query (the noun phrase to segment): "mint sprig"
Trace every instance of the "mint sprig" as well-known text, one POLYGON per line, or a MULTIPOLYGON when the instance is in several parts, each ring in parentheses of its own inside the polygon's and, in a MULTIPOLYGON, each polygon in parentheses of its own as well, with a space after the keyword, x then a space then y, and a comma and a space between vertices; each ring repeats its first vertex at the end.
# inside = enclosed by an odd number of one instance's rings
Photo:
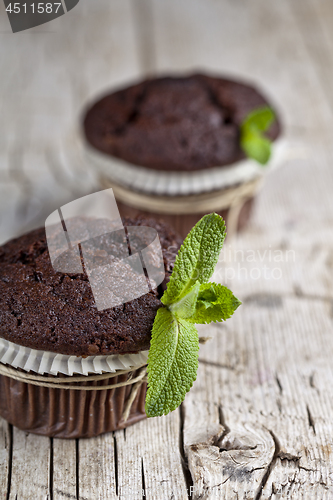
POLYGON ((148 388, 145 409, 148 417, 160 416, 174 410, 181 404, 196 378, 198 363, 199 342, 197 329, 194 324, 223 321, 231 317, 240 304, 229 289, 219 284, 208 282, 214 271, 221 251, 225 236, 225 225, 222 217, 214 213, 203 217, 189 233, 179 251, 177 256, 172 274, 166 290, 161 299, 164 306, 157 311, 152 331, 151 344, 148 359, 148 388))
POLYGON ((264 166, 268 162, 271 156, 271 141, 263 134, 268 130, 275 119, 275 115, 271 107, 265 106, 252 111, 243 122, 240 129, 240 143, 241 147, 247 156, 255 160, 264 166))

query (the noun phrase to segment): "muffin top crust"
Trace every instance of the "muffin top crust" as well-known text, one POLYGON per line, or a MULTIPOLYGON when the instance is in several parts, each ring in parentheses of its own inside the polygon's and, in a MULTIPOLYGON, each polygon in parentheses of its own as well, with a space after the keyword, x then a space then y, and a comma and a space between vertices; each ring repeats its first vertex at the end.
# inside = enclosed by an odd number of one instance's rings
MULTIPOLYGON (((251 111, 269 104, 266 98, 251 85, 232 80, 199 74, 186 77, 164 77, 147 80, 107 95, 94 104, 87 112, 84 119, 84 129, 86 138, 89 144, 100 151, 135 165, 163 171, 191 171, 232 164, 246 157, 240 147, 240 125, 251 111)), ((273 141, 280 135, 280 125, 277 118, 266 135, 273 141)))
POLYGON ((140 297, 115 307, 99 311, 98 312, 87 275, 56 272, 52 267, 44 228, 37 229, 8 242, 0 248, 0 336, 7 340, 26 347, 69 355, 83 356, 133 353, 143 350, 149 349, 152 327, 157 310, 162 305, 159 298, 171 273, 175 256, 182 240, 165 223, 139 217, 135 219, 123 218, 123 226, 149 226, 156 229, 160 238, 166 275, 164 282, 156 289, 140 297))

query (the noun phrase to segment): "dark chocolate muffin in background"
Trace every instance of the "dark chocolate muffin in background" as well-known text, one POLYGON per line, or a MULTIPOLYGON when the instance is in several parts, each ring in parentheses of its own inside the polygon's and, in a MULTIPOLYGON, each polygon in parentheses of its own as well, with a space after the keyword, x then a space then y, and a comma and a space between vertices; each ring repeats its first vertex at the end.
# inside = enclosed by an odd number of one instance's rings
MULTIPOLYGON (((93 105, 86 114, 84 121, 85 136, 90 144, 98 150, 136 165, 158 170, 171 171, 192 171, 231 164, 245 158, 239 144, 240 127, 243 121, 252 110, 267 105, 268 101, 260 92, 250 85, 233 81, 228 79, 198 74, 186 77, 168 77, 151 79, 107 95, 93 105)), ((280 125, 277 119, 267 134, 270 139, 275 140, 280 132, 280 125)))
MULTIPOLYGON (((155 228, 159 235, 163 253, 166 276, 164 283, 158 288, 138 298, 119 306, 101 311, 97 310, 89 281, 87 275, 55 272, 50 260, 44 228, 38 229, 9 242, 0 248, 0 337, 23 346, 67 355, 82 356, 132 353, 149 349, 150 335, 157 309, 162 305, 159 298, 171 272, 175 255, 181 243, 180 238, 165 223, 141 218, 133 219, 123 219, 124 226, 149 226, 155 228)), ((102 242, 107 250, 108 246, 107 240, 102 242)), ((105 234, 98 239, 106 238, 105 234)), ((98 247, 102 248, 100 240, 98 247)))
POLYGON ((98 174, 102 188, 112 188, 122 216, 162 217, 184 238, 200 218, 207 213, 216 212, 226 220, 229 236, 247 225, 250 218, 253 202, 265 174, 280 164, 284 153, 284 140, 280 141, 281 129, 280 120, 275 108, 260 90, 250 83, 214 75, 195 74, 152 78, 110 93, 90 104, 84 113, 83 126, 86 159, 89 166, 98 174), (269 106, 275 112, 275 120, 265 134, 272 143, 272 156, 265 166, 246 156, 241 146, 241 127, 245 119, 253 112, 269 106))

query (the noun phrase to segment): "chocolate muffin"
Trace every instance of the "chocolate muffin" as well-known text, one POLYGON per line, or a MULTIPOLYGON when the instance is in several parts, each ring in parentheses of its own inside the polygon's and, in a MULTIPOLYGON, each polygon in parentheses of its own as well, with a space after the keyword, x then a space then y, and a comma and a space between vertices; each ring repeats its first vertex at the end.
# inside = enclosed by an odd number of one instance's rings
MULTIPOLYGON (((41 228, 8 242, 0 248, 0 337, 18 346, 18 351, 23 349, 25 357, 32 350, 44 351, 48 354, 57 353, 63 357, 68 356, 97 360, 113 354, 118 359, 124 358, 126 354, 140 353, 149 349, 151 332, 157 309, 162 305, 159 298, 162 294, 172 270, 174 259, 182 240, 172 229, 162 222, 140 218, 133 219, 127 218, 122 220, 125 227, 150 226, 157 230, 162 248, 166 277, 161 285, 142 296, 119 306, 101 311, 97 310, 87 274, 62 273, 54 271, 49 254, 45 230, 41 228)), ((127 426, 145 417, 144 406, 146 384, 142 385, 132 405, 128 419, 122 420, 124 406, 132 388, 126 382, 132 376, 134 381, 140 371, 125 373, 120 372, 120 376, 93 383, 102 386, 119 382, 122 387, 102 390, 81 390, 40 387, 0 375, 0 415, 13 424, 25 430, 45 435, 60 437, 88 437, 127 426)), ((111 247, 107 234, 90 243, 90 249, 95 246, 103 254, 108 248, 113 257, 117 255, 117 243, 111 247)), ((51 380, 62 378, 59 373, 55 378, 48 374, 51 380)), ((99 258, 99 253, 91 251, 92 256, 99 258)), ((97 224, 92 219, 88 224, 97 224)), ((81 381, 78 386, 87 384, 81 381)))
MULTIPOLYGON (((192 171, 231 164, 245 158, 239 143, 240 126, 248 114, 253 110, 268 104, 267 100, 253 86, 222 78, 199 74, 186 77, 167 77, 148 80, 108 95, 97 102, 88 111, 84 120, 85 135, 89 143, 98 150, 134 164, 156 170, 173 171, 192 171)), ((267 134, 270 139, 275 141, 281 130, 277 119, 267 134)))
MULTIPOLYGON (((244 227, 249 219, 252 202, 264 172, 263 167, 245 156, 240 144, 242 123, 252 111, 271 105, 266 97, 251 84, 211 75, 195 74, 190 76, 164 77, 149 79, 107 95, 93 104, 85 113, 83 126, 89 160, 100 172, 101 186, 113 188, 122 216, 162 216, 184 237, 195 223, 206 213, 214 211, 226 218, 234 212, 228 225, 230 233, 234 229, 244 227)), ((275 144, 281 132, 280 121, 275 112, 276 118, 266 135, 275 144)), ((274 145, 271 165, 275 162, 278 147, 274 145)))

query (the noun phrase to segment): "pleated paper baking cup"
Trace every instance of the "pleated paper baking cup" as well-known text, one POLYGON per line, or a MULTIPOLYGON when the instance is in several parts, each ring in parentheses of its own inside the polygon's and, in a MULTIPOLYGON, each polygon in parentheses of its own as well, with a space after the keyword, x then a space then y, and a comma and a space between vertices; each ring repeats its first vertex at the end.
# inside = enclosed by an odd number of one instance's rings
MULTIPOLYGON (((127 383, 136 379, 143 368, 127 373, 117 372, 111 378, 93 382, 95 390, 86 390, 88 382, 82 381, 76 384, 76 389, 51 388, 43 386, 38 386, 16 380, 10 377, 0 375, 0 416, 13 425, 24 431, 45 436, 67 439, 93 437, 104 433, 126 428, 146 418, 145 410, 146 382, 142 380, 140 385, 127 383), (108 389, 108 384, 115 384, 116 388, 108 389)), ((52 381, 56 378, 49 375, 45 376, 46 381, 52 381)), ((63 381, 63 375, 58 375, 59 381, 63 381)))
POLYGON ((286 150, 286 143, 284 139, 279 139, 272 144, 272 158, 267 165, 262 166, 252 159, 245 159, 227 166, 210 168, 198 171, 184 172, 169 172, 150 169, 134 165, 101 152, 86 144, 85 150, 89 164, 95 167, 99 173, 101 178, 133 190, 149 194, 172 196, 198 194, 231 187, 240 184, 253 180, 282 164, 286 150))
POLYGON ((120 370, 135 369, 142 366, 147 363, 148 357, 148 351, 144 351, 134 354, 89 356, 85 358, 76 356, 71 356, 59 354, 41 350, 30 349, 0 338, 0 363, 24 370, 28 372, 32 371, 41 375, 46 374, 55 375, 62 374, 70 376, 74 374, 85 375, 91 374, 114 373, 120 370))

